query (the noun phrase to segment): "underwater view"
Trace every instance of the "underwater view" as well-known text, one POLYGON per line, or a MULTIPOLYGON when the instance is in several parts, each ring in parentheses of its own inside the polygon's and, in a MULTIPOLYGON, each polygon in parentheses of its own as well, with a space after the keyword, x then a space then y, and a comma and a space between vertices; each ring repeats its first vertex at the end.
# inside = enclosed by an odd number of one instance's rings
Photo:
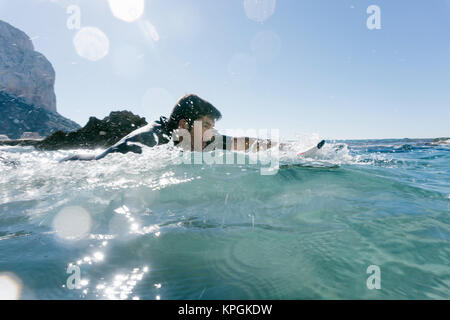
POLYGON ((5 146, 0 148, 0 266, 2 282, 23 299, 450 299, 450 146, 448 140, 417 139, 328 141, 314 157, 301 159, 296 154, 318 142, 314 136, 299 142, 289 141, 287 149, 279 153, 279 169, 271 175, 261 175, 262 163, 250 164, 251 153, 244 155, 245 164, 191 164, 179 161, 188 154, 170 144, 144 149, 142 154, 113 154, 94 162, 58 162, 73 151, 37 151, 32 147, 5 146), (381 279, 379 290, 369 290, 370 266, 377 268, 381 279))

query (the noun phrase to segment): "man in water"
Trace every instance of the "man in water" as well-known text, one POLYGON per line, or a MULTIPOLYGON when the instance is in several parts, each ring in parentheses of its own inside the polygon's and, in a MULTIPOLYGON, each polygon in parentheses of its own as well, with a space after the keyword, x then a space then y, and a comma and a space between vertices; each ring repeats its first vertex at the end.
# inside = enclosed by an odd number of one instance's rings
POLYGON ((212 150, 217 149, 236 150, 243 151, 248 150, 251 146, 255 146, 257 151, 261 148, 271 148, 271 142, 252 138, 234 138, 220 135, 213 129, 215 125, 215 121, 220 120, 222 116, 219 110, 207 101, 194 94, 189 94, 180 98, 176 104, 169 118, 161 116, 159 120, 155 121, 132 132, 99 155, 75 155, 65 158, 60 161, 77 160, 98 160, 103 158, 108 154, 116 152, 125 153, 129 152, 142 153, 142 148, 139 144, 151 147, 168 143, 173 137, 175 145, 181 145, 193 151, 212 150))

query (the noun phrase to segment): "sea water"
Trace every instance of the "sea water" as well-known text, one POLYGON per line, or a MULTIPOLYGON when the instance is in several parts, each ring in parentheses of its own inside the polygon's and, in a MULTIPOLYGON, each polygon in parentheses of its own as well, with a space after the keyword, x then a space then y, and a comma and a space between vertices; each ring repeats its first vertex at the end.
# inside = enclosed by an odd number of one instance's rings
MULTIPOLYGON (((35 299, 450 299, 450 145, 444 140, 434 144, 430 139, 331 141, 312 159, 300 159, 295 154, 318 142, 311 139, 302 144, 294 143, 279 155, 280 168, 270 176, 261 174, 261 164, 192 164, 180 160, 187 155, 170 145, 144 150, 143 154, 112 154, 99 161, 57 162, 74 151, 38 151, 30 147, 0 147, 0 296, 8 298, 35 299)), ((243 155, 248 161, 253 155, 243 155)))

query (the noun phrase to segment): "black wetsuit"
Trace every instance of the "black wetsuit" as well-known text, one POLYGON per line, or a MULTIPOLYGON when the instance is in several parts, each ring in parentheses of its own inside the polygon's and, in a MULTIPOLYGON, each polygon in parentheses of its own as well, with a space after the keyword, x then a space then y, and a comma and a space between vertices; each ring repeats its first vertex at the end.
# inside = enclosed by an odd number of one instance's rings
MULTIPOLYGON (((83 160, 98 160, 103 158, 110 153, 119 152, 124 154, 128 152, 142 153, 142 148, 137 144, 142 144, 151 147, 158 145, 165 144, 169 142, 172 136, 172 132, 168 128, 168 123, 166 117, 161 116, 160 119, 153 122, 130 133, 115 144, 107 149, 99 155, 75 155, 64 158, 60 161, 83 160)), ((219 149, 224 149, 231 150, 231 137, 219 135, 214 137, 211 141, 208 142, 208 150, 219 149)))
POLYGON ((142 144, 151 147, 162 144, 165 144, 169 142, 171 138, 171 133, 168 128, 167 117, 160 117, 160 119, 135 130, 107 149, 99 155, 74 155, 63 159, 60 161, 79 160, 98 160, 103 158, 110 153, 118 152, 123 153, 131 152, 138 153, 142 153, 142 148, 138 144, 142 144))

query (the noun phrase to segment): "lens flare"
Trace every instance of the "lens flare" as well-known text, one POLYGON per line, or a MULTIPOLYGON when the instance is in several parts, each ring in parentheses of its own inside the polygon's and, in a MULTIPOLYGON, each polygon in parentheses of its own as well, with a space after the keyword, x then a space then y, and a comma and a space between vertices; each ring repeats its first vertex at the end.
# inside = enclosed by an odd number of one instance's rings
POLYGON ((99 29, 95 27, 82 27, 76 34, 73 40, 74 45, 77 53, 81 57, 94 62, 99 61, 107 55, 109 51, 109 40, 107 36, 99 29))
POLYGON ((244 0, 244 9, 246 14, 249 19, 258 22, 263 22, 273 15, 275 11, 276 4, 276 0, 244 0))
POLYGON ((92 224, 91 216, 84 208, 77 206, 73 206, 71 207, 67 207, 61 210, 56 216, 53 221, 53 226, 58 236, 64 239, 71 240, 78 240, 84 238, 89 232, 91 228, 92 224))
POLYGON ((0 273, 0 300, 16 300, 20 299, 22 288, 22 283, 20 279, 16 276, 14 274, 7 272, 3 272, 5 273, 0 273))
POLYGON ((139 19, 143 15, 145 7, 145 0, 108 0, 111 11, 114 16, 119 19, 126 22, 133 22, 139 19))

